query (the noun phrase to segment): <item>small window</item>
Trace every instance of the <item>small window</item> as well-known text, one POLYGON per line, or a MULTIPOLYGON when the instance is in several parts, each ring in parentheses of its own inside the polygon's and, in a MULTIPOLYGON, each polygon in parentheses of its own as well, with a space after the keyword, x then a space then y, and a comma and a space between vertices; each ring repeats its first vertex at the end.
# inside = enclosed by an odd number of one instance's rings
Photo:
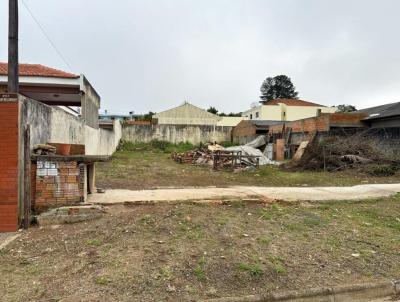
POLYGON ((255 115, 256 118, 259 118, 259 112, 256 112, 255 115))
POLYGON ((250 115, 250 119, 253 119, 253 115, 251 113, 250 115))

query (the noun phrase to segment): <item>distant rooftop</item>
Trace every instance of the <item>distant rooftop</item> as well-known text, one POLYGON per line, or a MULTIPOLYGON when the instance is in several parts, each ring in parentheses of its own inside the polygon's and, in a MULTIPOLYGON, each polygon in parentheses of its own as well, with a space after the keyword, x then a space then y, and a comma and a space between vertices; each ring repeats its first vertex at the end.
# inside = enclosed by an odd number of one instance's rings
POLYGON ((369 120, 381 118, 386 118, 396 116, 400 116, 400 102, 395 102, 397 103, 392 103, 363 109, 353 112, 356 113, 364 113, 368 115, 368 117, 364 120, 369 120))
POLYGON ((259 102, 265 105, 277 105, 280 103, 282 103, 288 106, 311 106, 322 107, 326 107, 326 106, 319 104, 302 100, 298 99, 291 99, 280 98, 276 99, 268 101, 261 101, 259 102))
MULTIPOLYGON (((74 79, 79 78, 79 75, 77 75, 49 67, 39 64, 30 64, 20 63, 19 66, 19 75, 22 76, 45 77, 63 78, 67 78, 74 79)), ((8 63, 0 62, 0 75, 4 76, 8 75, 8 63)))

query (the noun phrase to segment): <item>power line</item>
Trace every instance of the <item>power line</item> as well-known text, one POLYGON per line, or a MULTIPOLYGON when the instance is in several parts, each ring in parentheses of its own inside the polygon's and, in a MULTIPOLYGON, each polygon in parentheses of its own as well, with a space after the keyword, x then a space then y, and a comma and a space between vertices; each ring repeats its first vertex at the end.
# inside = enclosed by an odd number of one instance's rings
POLYGON ((70 70, 71 72, 72 70, 71 66, 62 54, 61 51, 59 51, 55 44, 47 33, 44 28, 40 23, 28 6, 25 2, 26 1, 22 0, 21 1, 26 9, 40 29, 50 44, 62 60, 70 70))

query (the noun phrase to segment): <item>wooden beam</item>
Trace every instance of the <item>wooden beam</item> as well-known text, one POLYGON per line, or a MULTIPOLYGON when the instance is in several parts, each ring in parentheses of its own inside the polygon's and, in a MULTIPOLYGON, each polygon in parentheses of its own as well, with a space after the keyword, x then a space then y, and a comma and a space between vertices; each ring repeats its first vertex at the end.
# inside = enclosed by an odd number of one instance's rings
POLYGON ((18 73, 19 75, 18 64, 18 0, 9 0, 9 23, 8 58, 8 93, 18 93, 19 89, 18 84, 19 80, 18 73))
POLYGON ((31 169, 30 134, 30 125, 26 125, 24 131, 24 187, 24 197, 23 206, 24 210, 23 221, 23 227, 28 228, 30 224, 31 206, 31 169))

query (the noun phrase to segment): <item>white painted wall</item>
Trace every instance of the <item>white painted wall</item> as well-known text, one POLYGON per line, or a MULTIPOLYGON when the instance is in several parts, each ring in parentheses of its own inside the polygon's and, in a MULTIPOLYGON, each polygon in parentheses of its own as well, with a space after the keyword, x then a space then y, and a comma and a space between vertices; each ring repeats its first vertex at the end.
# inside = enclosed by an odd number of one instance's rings
POLYGON ((246 119, 261 120, 284 121, 291 121, 314 117, 318 115, 318 110, 320 109, 322 113, 332 113, 336 112, 337 108, 335 107, 304 106, 288 106, 284 104, 279 104, 277 105, 262 105, 256 106, 242 113, 242 117, 246 119))

